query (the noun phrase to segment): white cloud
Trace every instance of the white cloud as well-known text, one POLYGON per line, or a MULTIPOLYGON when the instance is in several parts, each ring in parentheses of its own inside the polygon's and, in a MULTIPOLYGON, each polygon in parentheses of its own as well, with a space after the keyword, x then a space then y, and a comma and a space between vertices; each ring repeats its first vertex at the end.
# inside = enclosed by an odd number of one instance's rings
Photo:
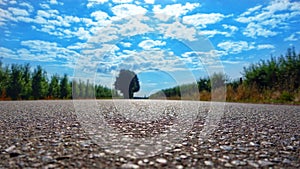
POLYGON ((34 9, 34 7, 28 3, 23 2, 19 4, 21 5, 19 6, 22 6, 27 7, 29 12, 32 12, 34 9))
POLYGON ((210 38, 213 37, 218 34, 223 35, 227 37, 231 36, 230 35, 230 33, 226 32, 224 32, 216 30, 202 30, 201 32, 200 30, 198 34, 202 36, 206 36, 210 38))
POLYGON ((91 12, 91 16, 95 18, 97 21, 101 21, 105 20, 109 18, 109 15, 105 12, 101 11, 97 11, 92 13, 91 12))
POLYGON ((72 37, 73 32, 72 31, 68 29, 64 29, 63 32, 64 33, 66 34, 66 37, 72 37))
POLYGON ((255 42, 247 43, 249 42, 243 41, 224 41, 226 42, 222 42, 217 45, 219 48, 223 49, 225 53, 232 54, 237 54, 243 52, 241 51, 246 51, 256 49, 256 50, 269 49, 273 49, 275 48, 274 45, 270 44, 260 44, 256 45, 255 42))
POLYGON ((32 56, 31 52, 27 49, 23 48, 19 49, 18 48, 17 53, 20 57, 21 55, 21 59, 24 60, 29 60, 33 59, 32 56))
POLYGON ((101 50, 105 52, 109 52, 113 53, 121 49, 116 45, 115 44, 111 45, 113 44, 102 44, 102 46, 101 50))
POLYGON ((81 21, 81 19, 76 16, 65 16, 64 19, 69 23, 73 22, 77 23, 81 21))
POLYGON ((52 20, 47 20, 47 24, 48 24, 60 27, 70 27, 71 25, 71 23, 67 22, 64 17, 60 16, 56 16, 56 18, 52 20))
POLYGON ((257 45, 257 49, 260 49, 258 50, 263 49, 274 49, 275 48, 274 45, 268 44, 259 44, 261 45, 257 45))
POLYGON ((111 8, 112 12, 118 17, 118 19, 130 16, 137 15, 144 15, 147 11, 146 9, 140 6, 139 6, 132 4, 120 4, 122 5, 118 5, 111 8))
POLYGON ((6 5, 6 1, 4 0, 0 0, 0 4, 2 5, 6 5))
POLYGON ((106 2, 108 2, 108 0, 88 0, 87 8, 88 7, 89 8, 94 6, 95 5, 102 4, 106 2))
POLYGON ((50 4, 58 4, 57 0, 50 0, 50 4))
POLYGON ((26 48, 21 48, 17 50, 17 54, 20 58, 18 59, 29 60, 40 61, 47 62, 51 61, 62 62, 73 62, 75 58, 79 57, 79 54, 75 51, 62 47, 55 42, 51 42, 38 40, 29 40, 25 41, 21 41, 21 45, 25 47, 26 48))
POLYGON ((115 3, 130 3, 134 0, 111 0, 115 3))
POLYGON ((300 3, 296 2, 293 2, 291 6, 291 10, 294 11, 299 11, 300 9, 300 3))
POLYGON ((77 42, 77 43, 71 45, 66 48, 69 49, 74 50, 83 49, 86 44, 86 43, 77 42))
POLYGON ((85 28, 86 27, 82 27, 76 28, 78 27, 68 29, 62 28, 55 28, 55 26, 51 25, 46 25, 40 30, 38 31, 46 32, 51 35, 60 36, 58 37, 67 38, 75 37, 82 40, 86 40, 90 38, 91 36, 91 35, 90 31, 85 28))
POLYGON ((160 33, 164 35, 165 38, 170 38, 186 40, 192 41, 195 40, 196 32, 195 28, 191 27, 189 28, 179 22, 174 22, 170 24, 158 24, 158 27, 156 28, 160 33))
POLYGON ((159 49, 160 48, 153 50, 143 50, 139 52, 135 51, 123 51, 123 52, 119 57, 114 60, 116 65, 120 68, 128 68, 134 70, 138 72, 156 69, 168 71, 183 70, 185 69, 184 64, 185 66, 185 61, 180 59, 176 56, 172 55, 169 52, 159 49))
POLYGON ((13 0, 10 0, 9 3, 13 5, 18 3, 16 2, 18 1, 13 0))
POLYGON ((248 50, 254 48, 253 46, 247 44, 249 43, 245 41, 239 41, 235 42, 231 41, 225 41, 227 42, 222 42, 217 45, 220 48, 224 50, 228 53, 235 54, 241 53, 243 51, 248 50))
POLYGON ((243 63, 241 61, 233 60, 222 60, 222 63, 225 64, 231 64, 232 66, 232 64, 236 65, 239 64, 239 65, 243 63))
POLYGON ((212 50, 208 51, 196 51, 186 52, 181 55, 183 58, 191 60, 196 67, 194 68, 198 69, 204 65, 206 70, 208 73, 219 72, 223 72, 224 70, 221 62, 220 57, 225 55, 228 54, 224 51, 212 50))
POLYGON ((48 21, 44 18, 40 16, 36 16, 34 19, 34 22, 38 24, 46 24, 47 22, 48 21))
POLYGON ((124 47, 131 47, 133 45, 131 43, 127 42, 120 42, 120 44, 124 47))
POLYGON ((249 15, 258 10, 261 9, 262 5, 259 5, 252 8, 250 8, 245 12, 240 15, 241 16, 245 16, 249 15))
POLYGON ((109 20, 108 19, 106 24, 104 21, 98 22, 100 25, 95 26, 90 29, 90 31, 93 35, 93 37, 88 41, 93 43, 108 42, 115 41, 123 37, 132 36, 141 34, 145 34, 154 30, 145 23, 142 22, 146 20, 149 18, 141 15, 137 15, 137 16, 129 18, 119 18, 118 16, 113 18, 113 21, 109 20))
POLYGON ((7 48, 3 47, 0 46, 0 56, 6 58, 14 58, 15 56, 15 51, 12 50, 7 48))
POLYGON ((280 23, 280 21, 287 20, 290 16, 290 14, 288 13, 284 14, 278 14, 273 18, 268 19, 260 22, 260 25, 269 27, 271 29, 284 27, 288 24, 286 23, 280 23))
POLYGON ((3 33, 3 35, 7 37, 11 36, 11 34, 12 32, 8 30, 5 30, 3 33))
POLYGON ((52 5, 63 5, 63 2, 57 2, 57 0, 50 0, 49 4, 50 3, 52 5))
POLYGON ((217 13, 202 14, 199 13, 197 14, 186 16, 183 17, 183 23, 192 25, 197 26, 201 26, 199 27, 204 28, 209 24, 213 24, 217 23, 222 20, 222 19, 226 17, 223 14, 217 13))
POLYGON ((260 5, 249 9, 238 17, 236 21, 247 24, 243 34, 249 37, 255 38, 259 36, 268 37, 277 35, 279 32, 274 30, 276 29, 274 28, 283 30, 289 27, 289 23, 287 21, 299 15, 300 15, 300 2, 291 2, 288 0, 274 0, 269 3, 265 8, 260 5))
MULTIPOLYGON (((93 22, 91 19, 87 18, 80 18, 76 16, 64 15, 59 15, 59 11, 55 10, 51 10, 50 9, 46 10, 38 10, 36 15, 34 19, 29 18, 22 18, 22 21, 27 22, 32 22, 38 24, 31 27, 34 28, 32 29, 39 31, 47 33, 50 35, 58 36, 60 38, 67 38, 76 37, 80 39, 86 39, 90 37, 90 32, 91 28, 87 29, 87 27, 93 26, 97 26, 97 22, 93 22), (85 27, 75 26, 71 26, 75 23, 85 24, 85 27)), ((100 11, 98 12, 92 13, 95 18, 100 19, 100 11)))
POLYGON ((276 13, 274 12, 286 10, 290 7, 291 4, 289 0, 274 0, 272 1, 271 1, 269 6, 268 6, 265 8, 271 12, 272 13, 276 13))
POLYGON ((137 45, 140 47, 146 50, 150 50, 154 48, 152 47, 159 46, 165 46, 166 44, 167 43, 159 40, 145 40, 141 42, 137 45))
POLYGON ((51 9, 47 10, 51 15, 53 17, 54 17, 59 14, 59 11, 55 9, 51 9))
POLYGON ((164 21, 166 21, 171 17, 178 17, 186 14, 196 8, 200 6, 200 4, 198 3, 189 3, 189 2, 184 5, 180 4, 176 4, 168 5, 164 8, 161 8, 161 5, 155 5, 152 10, 155 14, 158 14, 157 17, 164 21), (162 14, 164 15, 161 15, 162 14))
POLYGON ((135 16, 135 17, 131 19, 127 22, 123 24, 119 24, 114 26, 118 27, 118 36, 132 36, 149 33, 149 32, 153 31, 153 28, 149 27, 149 25, 142 22, 143 21, 145 17, 141 16, 135 16))
POLYGON ((248 24, 243 33, 245 35, 249 37, 256 38, 257 36, 261 36, 265 37, 274 36, 278 34, 279 33, 265 28, 259 24, 257 24, 253 22, 252 22, 248 24))
POLYGON ((22 9, 9 7, 8 9, 11 13, 12 12, 13 15, 18 16, 29 16, 29 14, 26 10, 22 9))
POLYGON ((144 3, 150 4, 154 4, 155 2, 155 0, 143 0, 146 2, 144 3))
MULTIPOLYGON (((280 11, 285 10, 289 11, 292 9, 288 7, 291 5, 288 1, 282 0, 276 1, 278 0, 271 2, 271 4, 266 7, 261 9, 261 7, 256 9, 256 10, 260 9, 261 10, 252 15, 250 15, 251 13, 247 14, 251 16, 246 16, 244 13, 239 16, 236 20, 239 22, 243 23, 247 23, 255 21, 262 21, 270 19, 277 19, 279 23, 281 19, 282 20, 287 19, 286 17, 281 17, 285 15, 280 14, 277 13, 280 11)), ((251 7, 248 11, 252 9, 251 7)))
POLYGON ((27 23, 30 23, 34 21, 32 18, 28 17, 27 17, 20 16, 16 17, 16 20, 27 23))
POLYGON ((94 36, 93 36, 89 39, 88 40, 89 43, 104 43, 116 40, 120 37, 118 36, 117 35, 118 29, 113 27, 104 27, 102 28, 93 30, 92 32, 94 36))
POLYGON ((0 7, 0 22, 4 23, 3 24, 8 21, 10 20, 15 21, 16 21, 16 18, 12 16, 12 14, 7 10, 1 9, 0 7))
POLYGON ((285 38, 284 41, 297 41, 299 39, 295 37, 295 34, 291 34, 290 36, 285 38))
POLYGON ((230 29, 232 33, 237 31, 240 29, 237 27, 232 25, 222 24, 222 26, 226 29, 230 29))
POLYGON ((19 22, 19 21, 28 23, 33 21, 33 19, 29 17, 29 13, 26 10, 22 9, 9 7, 7 10, 1 9, 0 10, 0 25, 4 25, 8 23, 9 23, 9 21, 19 22))
POLYGON ((197 51, 186 52, 181 55, 184 58, 191 58, 196 57, 195 61, 196 60, 200 61, 198 60, 201 59, 201 60, 208 57, 211 58, 217 58, 222 56, 226 54, 226 52, 222 51, 215 50, 211 50, 206 52, 201 51, 195 52, 197 51))
POLYGON ((76 35, 79 39, 84 40, 89 39, 90 38, 90 34, 89 31, 86 30, 82 27, 80 27, 77 32, 74 33, 74 35, 76 35))
POLYGON ((43 10, 38 10, 37 13, 38 16, 45 18, 50 18, 50 14, 47 12, 43 10))
MULTIPOLYGON (((124 50, 120 51, 114 50, 108 53, 109 49, 111 49, 111 46, 107 47, 109 48, 103 47, 107 49, 98 48, 94 50, 84 50, 83 54, 91 56, 92 57, 84 57, 83 61, 79 63, 78 67, 82 70, 86 70, 93 71, 93 67, 99 68, 109 74, 113 75, 118 72, 116 71, 123 68, 125 69, 129 69, 133 70, 137 73, 145 71, 154 70, 161 70, 170 72, 171 71, 182 70, 186 70, 185 64, 189 62, 187 59, 181 59, 173 54, 174 53, 158 48, 154 50, 143 50, 139 51, 133 50, 124 50)), ((198 60, 197 64, 200 62, 198 60)))
POLYGON ((104 56, 107 55, 112 56, 115 52, 119 50, 120 48, 114 44, 102 44, 96 48, 90 49, 88 47, 83 49, 83 54, 89 56, 91 59, 92 60, 104 62, 113 62, 115 58, 113 57, 108 57, 104 56))
POLYGON ((68 62, 70 63, 75 58, 79 56, 79 54, 71 50, 61 47, 57 47, 56 43, 41 41, 32 40, 28 41, 23 41, 22 40, 21 45, 27 47, 25 48, 20 48, 13 51, 13 50, 2 47, 0 47, 0 55, 6 58, 21 60, 37 61, 44 62, 61 62, 63 61, 59 59, 64 59, 68 62))
POLYGON ((300 35, 300 32, 297 32, 290 35, 290 36, 285 38, 284 41, 295 41, 299 40, 298 36, 296 35, 300 35))
POLYGON ((47 4, 42 3, 41 5, 40 3, 40 7, 43 9, 50 9, 50 6, 47 4))
POLYGON ((57 43, 53 42, 50 42, 38 40, 26 40, 28 41, 23 41, 22 40, 21 45, 29 47, 31 49, 37 50, 39 51, 43 49, 50 49, 55 48, 57 47, 57 43))
MULTIPOLYGON (((37 13, 36 17, 41 17, 45 18, 49 19, 47 18, 52 18, 54 19, 58 17, 59 11, 55 10, 38 10, 37 13)), ((60 17, 61 19, 61 16, 60 17)))

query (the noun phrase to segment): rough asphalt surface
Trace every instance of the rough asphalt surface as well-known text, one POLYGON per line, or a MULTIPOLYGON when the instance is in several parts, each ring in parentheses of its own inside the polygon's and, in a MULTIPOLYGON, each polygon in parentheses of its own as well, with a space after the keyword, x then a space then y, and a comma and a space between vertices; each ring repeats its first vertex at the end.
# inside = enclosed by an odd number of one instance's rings
MULTIPOLYGON (((115 154, 108 148, 93 139, 93 131, 87 131, 85 122, 78 115, 72 101, 17 101, 15 102, 0 102, 0 168, 179 168, 266 168, 300 168, 300 106, 263 105, 226 103, 222 117, 213 132, 206 138, 202 138, 199 134, 205 125, 205 118, 208 114, 209 103, 202 102, 194 103, 199 105, 199 114, 190 129, 178 142, 162 152, 150 157, 126 157, 115 154)), ((168 101, 170 112, 154 117, 148 117, 144 107, 148 105, 154 109, 160 106, 160 101, 131 101, 136 107, 127 110, 139 115, 135 117, 117 112, 111 106, 113 101, 97 101, 95 108, 100 110, 99 112, 110 127, 114 130, 131 138, 155 138, 155 136, 165 132, 176 123, 176 119, 181 116, 171 112, 177 110, 178 101, 168 101), (129 118, 137 118, 133 120, 129 118)), ((183 109, 187 115, 194 107, 183 104, 183 109)), ((122 104, 126 105, 128 101, 119 101, 114 104, 122 104)), ((161 142, 168 143, 168 139, 161 142)))

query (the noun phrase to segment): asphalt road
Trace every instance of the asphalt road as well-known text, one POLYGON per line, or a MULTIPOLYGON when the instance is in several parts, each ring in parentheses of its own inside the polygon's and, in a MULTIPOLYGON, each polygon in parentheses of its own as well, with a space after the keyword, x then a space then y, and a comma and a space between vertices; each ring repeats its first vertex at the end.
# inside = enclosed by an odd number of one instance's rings
POLYGON ((240 168, 300 168, 300 106, 266 105, 226 103, 193 102, 183 101, 119 100, 107 100, 103 101, 86 100, 82 101, 30 101, 0 102, 0 168, 133 168, 223 168, 227 167, 240 168))

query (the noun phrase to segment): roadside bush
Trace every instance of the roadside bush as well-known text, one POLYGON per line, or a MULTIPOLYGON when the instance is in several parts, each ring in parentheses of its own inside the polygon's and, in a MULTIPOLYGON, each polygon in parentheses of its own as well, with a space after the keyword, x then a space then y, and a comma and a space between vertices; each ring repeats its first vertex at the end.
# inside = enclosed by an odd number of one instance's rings
POLYGON ((293 101, 294 100, 294 96, 290 93, 286 91, 283 91, 280 97, 280 100, 285 101, 293 101))
POLYGON ((211 99, 211 93, 205 90, 203 91, 201 91, 200 94, 200 100, 203 101, 210 101, 211 99))

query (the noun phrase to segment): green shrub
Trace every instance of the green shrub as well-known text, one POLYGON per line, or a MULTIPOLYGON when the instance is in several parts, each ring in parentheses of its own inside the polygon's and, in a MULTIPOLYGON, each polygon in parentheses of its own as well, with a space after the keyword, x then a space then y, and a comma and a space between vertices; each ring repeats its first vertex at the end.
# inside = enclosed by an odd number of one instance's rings
POLYGON ((288 92, 287 91, 283 91, 280 97, 280 100, 285 101, 293 101, 294 100, 294 96, 288 92))

